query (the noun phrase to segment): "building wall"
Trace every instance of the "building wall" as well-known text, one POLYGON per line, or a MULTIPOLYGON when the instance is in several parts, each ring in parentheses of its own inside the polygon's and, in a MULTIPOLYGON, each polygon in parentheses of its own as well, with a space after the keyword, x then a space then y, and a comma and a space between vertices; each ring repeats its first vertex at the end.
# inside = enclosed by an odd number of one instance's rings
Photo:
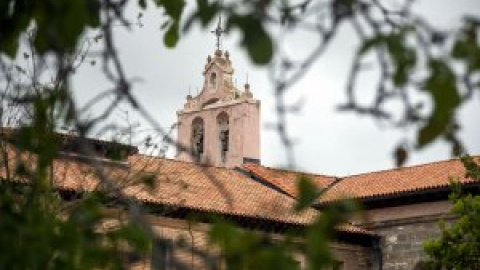
MULTIPOLYGON (((187 221, 161 217, 156 217, 150 216, 148 219, 150 224, 152 224, 156 233, 161 236, 167 239, 171 239, 175 241, 180 239, 189 246, 193 246, 194 250, 207 251, 211 254, 218 254, 218 251, 208 245, 208 234, 209 224, 202 224, 189 225, 187 221)), ((370 259, 370 249, 356 245, 345 243, 332 243, 331 245, 337 261, 342 262, 341 270, 360 270, 369 269, 370 259)), ((178 259, 186 269, 210 269, 203 259, 195 254, 190 247, 188 248, 176 248, 171 255, 178 259)), ((149 259, 136 263, 131 269, 139 270, 142 269, 151 269, 149 259)), ((271 234, 272 239, 277 239, 283 235, 275 234, 271 234)), ((302 256, 295 256, 300 263, 304 264, 302 256)), ((166 269, 177 269, 170 266, 166 269)), ((219 269, 225 269, 223 264, 219 269)))
POLYGON ((199 163, 205 163, 213 165, 231 168, 243 164, 243 158, 260 159, 260 102, 255 100, 245 100, 243 101, 234 101, 218 105, 213 105, 202 110, 196 111, 186 112, 179 115, 178 138, 178 142, 182 145, 186 147, 185 151, 180 151, 177 156, 177 159, 185 161, 193 161, 190 153, 192 132, 191 124, 196 117, 201 117, 204 122, 204 152, 199 163), (226 163, 222 163, 220 152, 219 140, 217 122, 217 116, 222 113, 226 113, 229 118, 229 150, 227 156, 226 163))
POLYGON ((421 203, 395 207, 389 207, 373 210, 366 211, 365 215, 356 221, 362 224, 382 237, 381 246, 384 270, 408 270, 415 269, 415 265, 424 257, 423 244, 426 240, 434 238, 440 235, 438 224, 440 220, 450 220, 451 216, 449 214, 450 204, 447 200, 437 202, 421 203))
POLYGON ((359 270, 372 269, 372 253, 371 249, 363 247, 350 244, 338 243, 333 243, 332 247, 334 255, 337 261, 341 262, 339 269, 344 270, 359 270))

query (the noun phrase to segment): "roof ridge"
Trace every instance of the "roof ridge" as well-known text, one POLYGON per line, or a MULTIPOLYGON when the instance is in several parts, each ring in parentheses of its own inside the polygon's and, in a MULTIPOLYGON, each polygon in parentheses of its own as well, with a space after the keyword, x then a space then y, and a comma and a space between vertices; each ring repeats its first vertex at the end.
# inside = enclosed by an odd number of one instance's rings
MULTIPOLYGON (((455 161, 460 161, 460 158, 449 158, 451 159, 438 160, 426 163, 418 164, 409 166, 393 168, 391 169, 385 169, 376 171, 361 173, 343 176, 344 177, 340 177, 345 180, 358 176, 375 174, 388 172, 391 171, 395 171, 406 170, 414 168, 423 167, 440 163, 445 163, 455 161)), ((480 158, 480 155, 471 155, 472 158, 480 158)))
POLYGON ((333 175, 328 175, 311 172, 307 172, 298 170, 292 170, 280 168, 278 168, 262 165, 250 163, 245 163, 247 164, 242 164, 242 166, 245 165, 251 165, 258 166, 273 170, 284 172, 296 173, 301 174, 306 174, 314 176, 326 177, 331 178, 337 178, 337 176, 333 175))
POLYGON ((189 164, 194 166, 203 167, 207 167, 219 169, 222 169, 230 171, 235 171, 235 168, 230 168, 224 167, 208 164, 203 164, 189 161, 174 159, 176 158, 170 158, 162 157, 151 155, 149 155, 141 153, 137 153, 137 154, 131 156, 139 156, 148 158, 152 158, 156 160, 161 160, 170 161, 178 163, 189 164))

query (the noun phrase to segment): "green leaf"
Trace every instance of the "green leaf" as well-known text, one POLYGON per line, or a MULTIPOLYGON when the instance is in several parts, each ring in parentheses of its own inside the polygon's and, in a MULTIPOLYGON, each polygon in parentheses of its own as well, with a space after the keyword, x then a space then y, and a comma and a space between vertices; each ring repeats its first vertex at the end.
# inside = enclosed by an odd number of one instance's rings
POLYGON ((259 19, 252 15, 233 15, 229 17, 227 24, 227 29, 230 29, 234 27, 238 28, 242 34, 242 38, 241 45, 246 48, 251 60, 256 64, 260 65, 264 65, 270 62, 273 56, 273 44, 272 40, 270 36, 265 29, 262 23, 259 19))
POLYGON ((467 171, 467 172, 466 176, 470 177, 476 180, 476 181, 480 181, 480 165, 476 163, 472 157, 467 155, 468 156, 463 156, 461 159, 462 162, 467 171))
POLYGON ((298 199, 297 200, 295 207, 295 211, 299 212, 311 206, 317 198, 319 195, 319 193, 316 186, 309 177, 302 175, 300 175, 297 180, 298 199))
POLYGON ((467 30, 458 37, 455 42, 451 52, 451 55, 454 59, 462 61, 466 63, 468 71, 480 70, 480 46, 478 43, 474 33, 476 29, 472 27, 472 29, 467 30))
POLYGON ((179 26, 177 22, 173 22, 165 33, 164 36, 164 43, 167 47, 171 48, 175 47, 179 39, 179 26))
POLYGON ((116 237, 120 237, 122 239, 126 239, 132 247, 141 252, 145 252, 149 249, 150 245, 150 241, 148 236, 144 229, 140 226, 134 223, 130 223, 125 225, 118 229, 112 232, 116 237))
POLYGON ((377 36, 372 37, 374 38, 367 39, 362 43, 358 51, 358 54, 362 55, 366 53, 375 47, 376 47, 380 46, 384 44, 386 40, 385 36, 381 35, 377 35, 377 36))
POLYGON ((5 54, 11 58, 13 58, 16 56, 18 48, 18 37, 16 36, 8 39, 1 43, 3 43, 2 45, 0 42, 1 49, 5 54))
POLYGON ((174 47, 177 43, 179 39, 179 32, 180 18, 183 12, 186 3, 182 0, 173 1, 169 0, 156 0, 156 4, 164 8, 166 13, 170 18, 169 28, 164 35, 164 44, 169 48, 174 47))
POLYGON ((457 88, 455 75, 449 66, 444 61, 437 59, 431 59, 429 62, 430 76, 424 81, 424 89, 431 95, 433 104, 433 111, 426 124, 419 131, 417 135, 417 147, 421 148, 429 144, 446 132, 453 119, 455 109, 460 105, 461 101, 457 88))
POLYGON ((416 55, 415 50, 406 46, 405 41, 405 37, 406 31, 401 31, 400 33, 391 35, 386 38, 386 47, 394 66, 395 70, 393 75, 392 80, 395 86, 400 87, 404 86, 408 80, 408 75, 416 63, 416 55))
POLYGON ((394 68, 394 72, 392 77, 392 81, 395 86, 400 87, 404 86, 408 82, 409 74, 416 64, 417 56, 414 49, 406 45, 405 40, 406 35, 411 29, 407 27, 399 31, 388 35, 382 35, 380 34, 364 41, 358 50, 358 55, 363 55, 375 47, 380 47, 385 46, 392 62, 394 68))
POLYGON ((207 0, 197 0, 197 5, 198 9, 196 13, 196 17, 199 18, 201 23, 203 27, 207 26, 208 24, 214 17, 220 9, 220 6, 215 2, 210 5, 209 5, 207 0))
POLYGON ((156 2, 158 6, 160 6, 164 8, 167 15, 178 24, 180 18, 183 12, 185 5, 185 1, 183 0, 157 0, 156 2))

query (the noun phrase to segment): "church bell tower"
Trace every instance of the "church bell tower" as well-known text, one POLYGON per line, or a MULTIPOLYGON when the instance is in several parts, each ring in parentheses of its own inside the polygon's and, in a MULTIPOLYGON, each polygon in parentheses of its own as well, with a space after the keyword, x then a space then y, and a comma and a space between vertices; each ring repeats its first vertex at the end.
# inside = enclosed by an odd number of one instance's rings
POLYGON ((186 102, 183 109, 177 112, 178 120, 178 133, 177 140, 182 149, 178 149, 177 159, 181 160, 230 168, 238 166, 246 162, 259 162, 260 156, 260 100, 255 100, 247 82, 242 90, 236 88, 232 81, 232 76, 234 72, 228 51, 223 52, 220 48, 220 37, 223 32, 219 24, 213 32, 217 37, 217 47, 213 56, 209 55, 203 71, 204 81, 202 91, 196 96, 187 95, 186 102))

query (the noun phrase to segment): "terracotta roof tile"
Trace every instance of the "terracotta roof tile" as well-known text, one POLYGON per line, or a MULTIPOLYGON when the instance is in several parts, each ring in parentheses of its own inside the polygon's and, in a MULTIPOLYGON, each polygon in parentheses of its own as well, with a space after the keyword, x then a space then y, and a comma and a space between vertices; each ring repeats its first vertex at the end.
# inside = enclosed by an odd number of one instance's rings
POLYGON ((292 210, 295 203, 294 199, 277 192, 249 178, 236 170, 210 166, 204 166, 186 162, 135 155, 129 159, 133 171, 155 175, 157 187, 155 191, 147 191, 139 186, 134 187, 127 192, 134 192, 136 198, 154 203, 177 205, 184 207, 214 212, 276 220, 291 223, 306 224, 313 220, 317 212, 311 208, 301 214, 292 214, 292 210))
MULTIPOLYGON (((474 182, 474 180, 466 177, 466 172, 462 162, 458 159, 442 161, 410 167, 405 167, 391 170, 381 171, 345 177, 332 186, 320 200, 321 204, 337 200, 345 197, 359 199, 366 199, 374 197, 386 196, 410 192, 429 190, 447 187, 450 183, 450 180, 454 178, 465 184, 474 182)), ((478 164, 480 157, 474 158, 478 164)))
MULTIPOLYGON (((128 157, 128 163, 122 163, 99 161, 104 173, 115 181, 116 188, 120 189, 126 195, 136 200, 162 205, 167 205, 210 212, 249 217, 295 224, 309 224, 318 213, 316 209, 308 209, 299 214, 293 214, 294 199, 253 180, 244 174, 236 170, 217 167, 199 165, 191 163, 145 156, 136 154, 128 157), (141 177, 146 175, 153 177, 155 189, 151 189, 139 181, 141 177)), ((53 168, 55 185, 61 189, 80 191, 92 191, 102 186, 93 166, 71 158, 59 158, 54 161, 53 168)), ((28 164, 35 164, 33 155, 22 154, 22 158, 28 164)), ((11 151, 10 156, 12 169, 14 169, 18 156, 11 151)), ((5 171, 2 167, 1 172, 4 176, 5 171)))
POLYGON ((275 186, 287 194, 294 198, 298 197, 297 196, 297 180, 299 176, 303 175, 308 177, 320 188, 326 188, 334 182, 335 178, 331 176, 320 175, 308 173, 285 170, 271 168, 255 164, 245 164, 241 166, 249 172, 255 175, 261 179, 275 186))
MULTIPOLYGON (((237 170, 208 166, 204 166, 186 162, 150 157, 136 154, 129 157, 128 162, 114 162, 97 159, 104 173, 111 179, 115 180, 115 185, 128 196, 136 200, 155 204, 182 207, 194 210, 256 218, 294 224, 307 225, 320 213, 314 209, 309 209, 299 214, 294 214, 292 210, 295 203, 295 199, 272 189, 250 178, 237 170), (140 183, 138 179, 145 175, 153 176, 155 186, 153 190, 140 183)), ((56 159, 53 164, 54 182, 58 188, 83 192, 99 189, 101 184, 93 166, 70 157, 56 159)), ((295 181, 298 172, 287 171, 258 166, 248 166, 249 169, 255 170, 275 179, 286 183, 285 188, 294 196, 295 181)), ((21 158, 25 164, 35 164, 35 155, 9 150, 9 164, 13 169, 21 158)), ((338 230, 352 233, 371 234, 373 233, 349 224, 338 226, 338 230)), ((333 178, 319 175, 310 175, 321 188, 330 184, 333 178)), ((1 166, 0 175, 5 176, 5 169, 1 166)), ((21 177, 16 180, 23 181, 21 177)))

